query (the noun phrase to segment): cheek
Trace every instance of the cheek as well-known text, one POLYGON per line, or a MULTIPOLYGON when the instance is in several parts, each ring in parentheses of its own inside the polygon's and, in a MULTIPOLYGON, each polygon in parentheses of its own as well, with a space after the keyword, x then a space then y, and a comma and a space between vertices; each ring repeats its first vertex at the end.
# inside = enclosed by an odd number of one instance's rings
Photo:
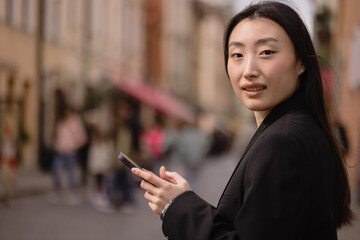
POLYGON ((230 62, 228 64, 228 69, 227 67, 229 77, 232 83, 232 84, 236 82, 240 81, 241 75, 241 71, 239 66, 237 66, 234 64, 230 62))
POLYGON ((228 63, 227 68, 228 75, 230 79, 232 79, 234 74, 232 65, 229 61, 228 63))
POLYGON ((230 79, 232 88, 233 88, 233 90, 236 94, 237 95, 238 95, 240 87, 239 89, 239 82, 234 80, 230 79))
POLYGON ((240 82, 241 77, 238 71, 236 71, 236 69, 229 67, 228 68, 228 73, 229 77, 232 87, 236 94, 239 90, 240 82))
POLYGON ((278 62, 278 63, 268 67, 264 72, 268 73, 266 77, 271 80, 271 84, 274 85, 278 85, 285 88, 294 88, 295 85, 296 87, 296 81, 297 83, 298 76, 295 69, 293 65, 288 62, 278 62))

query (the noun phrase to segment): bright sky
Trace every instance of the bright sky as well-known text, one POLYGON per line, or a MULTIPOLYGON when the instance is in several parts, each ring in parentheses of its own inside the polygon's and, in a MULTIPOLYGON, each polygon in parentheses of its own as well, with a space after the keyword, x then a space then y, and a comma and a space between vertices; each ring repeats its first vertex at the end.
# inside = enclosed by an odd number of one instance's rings
MULTIPOLYGON (((313 0, 290 0, 284 1, 280 0, 278 1, 287 3, 295 9, 300 15, 303 19, 308 29, 311 36, 313 37, 314 35, 314 24, 315 6, 312 1, 313 0)), ((235 0, 235 11, 238 12, 245 7, 251 3, 254 3, 262 1, 260 0, 235 0)))

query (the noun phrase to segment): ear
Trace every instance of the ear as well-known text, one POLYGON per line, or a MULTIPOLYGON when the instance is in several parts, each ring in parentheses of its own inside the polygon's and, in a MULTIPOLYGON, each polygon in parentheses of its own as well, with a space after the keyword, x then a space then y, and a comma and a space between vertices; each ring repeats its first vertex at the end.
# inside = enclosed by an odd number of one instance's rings
POLYGON ((299 75, 301 75, 306 69, 304 65, 302 64, 300 68, 298 76, 299 75))

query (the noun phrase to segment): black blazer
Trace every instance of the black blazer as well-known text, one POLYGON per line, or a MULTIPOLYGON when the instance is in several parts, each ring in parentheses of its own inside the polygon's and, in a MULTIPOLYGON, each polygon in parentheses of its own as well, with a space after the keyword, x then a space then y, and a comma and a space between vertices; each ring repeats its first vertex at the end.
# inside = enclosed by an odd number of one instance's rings
POLYGON ((267 239, 286 240, 304 239, 309 240, 330 240, 337 239, 336 227, 335 198, 335 161, 333 152, 329 142, 324 133, 309 111, 300 97, 296 94, 288 100, 280 104, 271 111, 255 133, 233 173, 219 201, 217 208, 212 206, 192 192, 186 192, 174 201, 166 212, 163 221, 163 234, 173 240, 193 240, 222 239, 263 240, 267 239))

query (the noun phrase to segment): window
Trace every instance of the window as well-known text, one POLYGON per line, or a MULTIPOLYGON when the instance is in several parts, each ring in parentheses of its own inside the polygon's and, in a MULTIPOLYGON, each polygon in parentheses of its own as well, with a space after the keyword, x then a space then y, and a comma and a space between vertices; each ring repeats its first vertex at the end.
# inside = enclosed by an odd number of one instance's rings
POLYGON ((29 0, 22 0, 22 8, 21 17, 21 28, 27 33, 31 32, 30 31, 30 5, 29 0))
POLYGON ((53 19, 52 36, 52 40, 57 43, 60 41, 61 29, 61 1, 57 0, 55 0, 53 4, 53 19))
POLYGON ((44 28, 45 32, 44 33, 45 38, 47 41, 51 41, 57 43, 60 41, 61 29, 61 1, 57 0, 47 0, 45 1, 44 2, 44 28))
POLYGON ((11 26, 15 25, 14 24, 14 4, 13 0, 6 0, 6 10, 5 14, 6 12, 5 18, 6 24, 7 24, 11 26))
POLYGON ((68 14, 67 20, 69 28, 74 29, 76 28, 77 24, 77 11, 78 1, 74 0, 68 0, 67 3, 67 16, 68 14))

